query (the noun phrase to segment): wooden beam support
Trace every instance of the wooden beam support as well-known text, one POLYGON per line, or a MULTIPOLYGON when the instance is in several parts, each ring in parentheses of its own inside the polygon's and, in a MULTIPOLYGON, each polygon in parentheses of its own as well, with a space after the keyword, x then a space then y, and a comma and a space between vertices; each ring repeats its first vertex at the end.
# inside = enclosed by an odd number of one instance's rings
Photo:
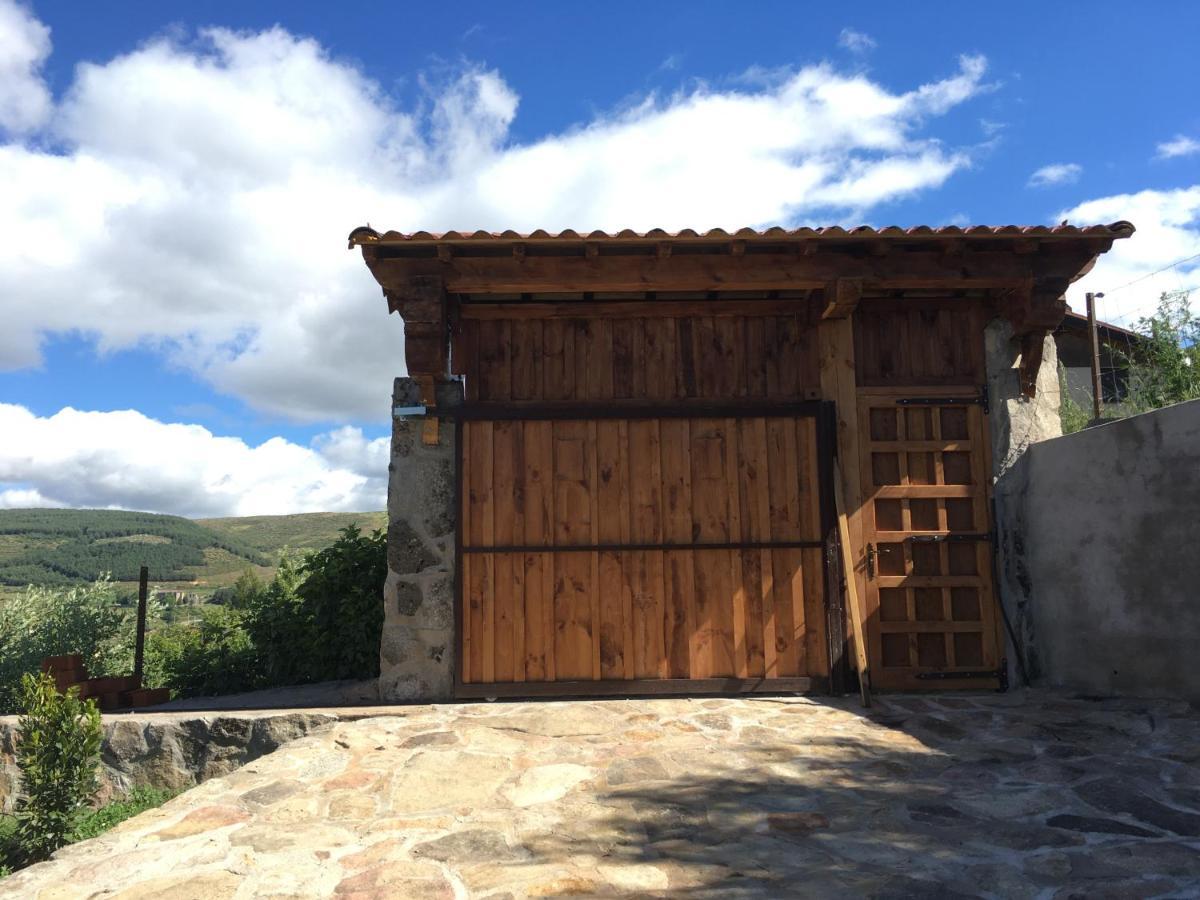
POLYGON ((1066 312, 1065 294, 1070 280, 1062 277, 1036 278, 1007 296, 1004 311, 1013 328, 1013 338, 1020 341, 1021 353, 1019 368, 1021 389, 1024 396, 1032 399, 1036 394, 1036 384, 1043 354, 1043 346, 1046 335, 1060 324, 1066 312))
POLYGON ((826 305, 822 313, 822 319, 835 319, 846 318, 852 315, 862 296, 862 280, 843 278, 831 283, 825 290, 826 305))
POLYGON ((868 630, 866 641, 873 640, 870 631, 873 622, 877 625, 877 610, 866 608, 865 561, 862 522, 861 476, 857 393, 852 320, 847 318, 821 320, 817 327, 821 397, 834 402, 836 414, 838 463, 835 476, 840 479, 840 490, 847 521, 846 560, 846 579, 855 579, 855 592, 865 602, 861 611, 868 630))
MULTIPOLYGON (((404 321, 405 355, 408 374, 418 380, 428 376, 430 385, 435 378, 444 377, 447 373, 449 350, 449 338, 446 316, 446 294, 441 279, 428 276, 415 276, 385 288, 389 311, 400 313, 404 321)), ((431 387, 429 397, 423 397, 423 402, 430 406, 434 401, 431 387)))
POLYGON ((1018 289, 1036 280, 1073 278, 1091 259, 1090 252, 1079 248, 1021 256, 1009 252, 983 251, 966 247, 960 255, 947 257, 940 249, 893 252, 884 258, 825 250, 813 256, 778 253, 733 254, 681 254, 676 247, 665 259, 657 255, 621 256, 599 255, 598 243, 589 243, 584 256, 527 255, 522 261, 510 256, 454 256, 448 263, 428 258, 390 257, 364 246, 364 255, 377 280, 386 287, 416 275, 444 276, 447 291, 472 294, 537 292, 771 290, 816 289, 843 278, 857 279, 874 289, 1018 289))
POLYGON ((543 301, 492 303, 465 303, 460 305, 458 314, 461 320, 490 320, 579 318, 619 319, 641 317, 679 318, 700 316, 721 317, 756 315, 793 315, 808 312, 811 304, 807 298, 783 299, 763 299, 741 298, 734 300, 656 300, 634 301, 543 301))

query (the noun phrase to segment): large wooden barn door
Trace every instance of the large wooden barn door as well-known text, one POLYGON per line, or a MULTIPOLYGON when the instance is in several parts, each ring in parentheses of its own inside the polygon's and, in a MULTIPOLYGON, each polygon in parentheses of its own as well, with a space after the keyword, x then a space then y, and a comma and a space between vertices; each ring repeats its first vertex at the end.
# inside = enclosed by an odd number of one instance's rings
POLYGON ((829 675, 823 542, 830 526, 829 482, 832 451, 821 404, 813 402, 759 410, 747 405, 698 414, 675 408, 593 415, 522 409, 495 416, 479 409, 465 412, 459 428, 461 503, 458 696, 788 690, 823 687, 829 675))
POLYGON ((985 413, 977 389, 873 389, 859 394, 859 420, 864 507, 862 519, 867 556, 867 632, 873 684, 884 689, 988 688, 1000 684, 1002 641, 993 585, 991 555, 990 461, 985 413))

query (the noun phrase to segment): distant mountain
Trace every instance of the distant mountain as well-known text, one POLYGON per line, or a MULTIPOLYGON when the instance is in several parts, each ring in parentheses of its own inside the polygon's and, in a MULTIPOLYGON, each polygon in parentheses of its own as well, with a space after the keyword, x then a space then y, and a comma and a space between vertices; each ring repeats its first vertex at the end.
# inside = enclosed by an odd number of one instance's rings
POLYGON ((0 586, 22 587, 28 584, 59 585, 89 581, 106 571, 118 582, 136 582, 140 565, 147 565, 152 582, 177 582, 179 587, 204 591, 230 584, 247 568, 264 578, 270 577, 284 548, 299 550, 320 549, 332 543, 345 525, 356 524, 364 531, 386 527, 386 512, 320 513, 197 520, 149 513, 103 510, 24 509, 0 511, 0 586))

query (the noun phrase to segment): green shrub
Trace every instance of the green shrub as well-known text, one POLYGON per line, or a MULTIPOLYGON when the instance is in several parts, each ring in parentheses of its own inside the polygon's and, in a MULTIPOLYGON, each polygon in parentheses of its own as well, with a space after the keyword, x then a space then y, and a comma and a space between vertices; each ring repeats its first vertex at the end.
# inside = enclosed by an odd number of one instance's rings
POLYGON ((1153 316, 1140 318, 1135 329, 1144 337, 1142 341, 1119 353, 1129 368, 1128 381, 1128 406, 1135 412, 1143 412, 1185 401, 1200 398, 1200 318, 1192 312, 1189 300, 1190 293, 1184 290, 1163 293, 1153 316))
POLYGON ((257 683, 255 650, 243 623, 243 615, 240 611, 223 608, 209 608, 202 612, 198 623, 179 623, 158 628, 148 634, 146 642, 144 677, 147 684, 170 688, 177 696, 208 696, 235 693, 252 689, 257 683))
POLYGON ((311 640, 316 676, 309 680, 331 680, 378 677, 379 671, 379 650, 383 620, 382 588, 387 575, 386 536, 378 530, 367 536, 351 524, 333 545, 306 558, 301 567, 303 578, 296 591, 307 610, 307 616, 312 628, 311 640))
POLYGON ((0 879, 12 873, 13 867, 19 865, 20 856, 19 847, 17 841, 17 820, 14 816, 0 815, 0 879))
POLYGON ((29 586, 24 593, 0 605, 0 713, 13 713, 17 708, 21 676, 39 669, 41 660, 47 656, 80 653, 91 675, 109 674, 123 662, 126 655, 131 656, 132 628, 125 628, 127 613, 119 607, 114 584, 105 576, 90 584, 67 589, 29 586))
POLYGON ((128 819, 145 811, 162 805, 177 795, 178 791, 143 786, 134 788, 125 799, 113 801, 98 809, 89 811, 82 816, 71 838, 72 842, 95 837, 128 819))
POLYGON ((18 724, 16 756, 21 773, 21 787, 16 806, 17 836, 21 861, 26 864, 44 859, 67 842, 88 802, 98 788, 101 736, 100 715, 93 700, 80 701, 76 687, 60 695, 51 676, 39 673, 21 678, 23 711, 18 724))

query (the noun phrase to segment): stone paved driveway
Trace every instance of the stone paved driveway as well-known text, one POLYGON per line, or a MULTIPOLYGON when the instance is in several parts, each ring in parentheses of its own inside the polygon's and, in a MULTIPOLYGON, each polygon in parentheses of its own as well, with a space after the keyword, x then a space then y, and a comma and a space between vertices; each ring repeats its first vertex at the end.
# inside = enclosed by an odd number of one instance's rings
POLYGON ((888 699, 866 714, 853 703, 784 698, 556 702, 402 708, 398 715, 345 723, 299 741, 31 869, 0 882, 0 896, 48 898, 338 897, 342 898, 612 896, 683 897, 1200 897, 1200 717, 1183 703, 1072 700, 1048 693, 888 699))

